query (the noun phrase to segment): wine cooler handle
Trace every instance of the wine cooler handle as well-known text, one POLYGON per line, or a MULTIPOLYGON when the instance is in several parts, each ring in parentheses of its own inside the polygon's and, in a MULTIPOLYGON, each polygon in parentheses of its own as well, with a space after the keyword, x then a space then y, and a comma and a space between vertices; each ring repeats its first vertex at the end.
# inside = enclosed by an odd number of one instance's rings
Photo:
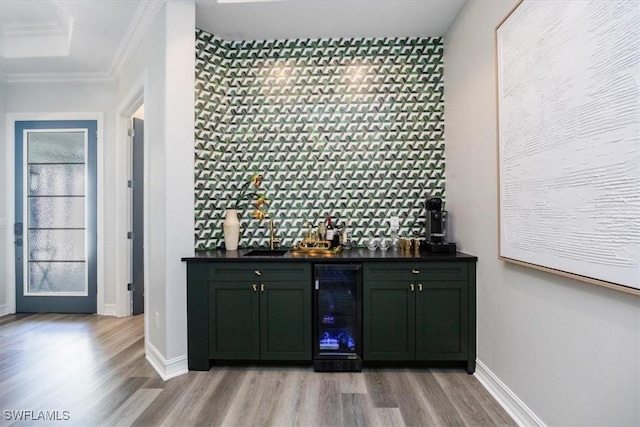
POLYGON ((415 290, 415 286, 412 282, 410 285, 410 289, 413 293, 415 290))
POLYGON ((421 293, 423 289, 423 285, 419 283, 418 285, 418 289, 421 293))
POLYGON ((265 288, 265 285, 261 283, 260 286, 261 288, 261 292, 264 292, 265 288))
POLYGON ((252 284, 252 288, 255 293, 257 290, 257 286, 256 284, 252 284))

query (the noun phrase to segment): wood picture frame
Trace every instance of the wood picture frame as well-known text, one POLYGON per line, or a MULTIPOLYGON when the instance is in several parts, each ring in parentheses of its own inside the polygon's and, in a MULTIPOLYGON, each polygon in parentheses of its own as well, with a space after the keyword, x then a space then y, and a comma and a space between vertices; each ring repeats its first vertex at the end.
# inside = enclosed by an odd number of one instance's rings
POLYGON ((633 2, 599 2, 595 8, 583 2, 540 2, 521 0, 495 28, 498 179, 499 258, 505 261, 640 296, 640 83, 640 55, 632 48, 637 41, 627 35, 640 21, 640 4, 633 2))

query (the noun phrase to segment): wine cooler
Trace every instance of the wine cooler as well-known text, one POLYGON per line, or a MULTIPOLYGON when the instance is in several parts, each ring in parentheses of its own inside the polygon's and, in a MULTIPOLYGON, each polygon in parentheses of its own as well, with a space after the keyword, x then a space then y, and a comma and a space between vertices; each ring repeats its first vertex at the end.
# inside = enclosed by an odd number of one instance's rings
POLYGON ((357 372, 362 370, 362 266, 358 264, 314 264, 314 371, 340 371, 357 372))

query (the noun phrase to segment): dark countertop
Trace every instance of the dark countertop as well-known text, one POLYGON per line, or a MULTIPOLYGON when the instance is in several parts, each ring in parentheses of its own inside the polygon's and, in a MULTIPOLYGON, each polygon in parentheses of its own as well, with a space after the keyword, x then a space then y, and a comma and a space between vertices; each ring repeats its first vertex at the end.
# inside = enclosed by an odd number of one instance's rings
POLYGON ((309 261, 320 260, 323 262, 329 262, 336 261, 340 262, 357 261, 406 261, 410 260, 419 261, 460 261, 477 260, 476 256, 466 254, 461 252, 451 253, 433 253, 423 252, 417 253, 399 250, 395 251, 391 249, 384 251, 379 249, 372 251, 366 248, 356 248, 329 255, 295 254, 288 252, 284 255, 280 256, 265 255, 255 256, 243 256, 248 252, 257 248, 249 248, 243 249, 241 248, 236 251, 227 251, 223 249, 208 251, 199 251, 192 257, 183 257, 181 261, 194 262, 202 262, 217 261, 221 260, 243 262, 274 260, 290 262, 301 261, 309 261))

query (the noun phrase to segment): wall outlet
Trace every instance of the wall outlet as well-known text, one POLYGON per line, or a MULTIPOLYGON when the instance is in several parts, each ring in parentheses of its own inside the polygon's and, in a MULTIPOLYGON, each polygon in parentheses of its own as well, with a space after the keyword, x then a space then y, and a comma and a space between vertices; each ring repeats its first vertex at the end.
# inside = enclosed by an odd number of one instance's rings
POLYGON ((159 330, 160 328, 160 314, 157 312, 155 312, 155 317, 154 315, 155 321, 155 328, 159 330))
POLYGON ((400 224, 399 217, 391 217, 390 220, 390 229, 393 230, 397 230, 400 228, 400 224))

